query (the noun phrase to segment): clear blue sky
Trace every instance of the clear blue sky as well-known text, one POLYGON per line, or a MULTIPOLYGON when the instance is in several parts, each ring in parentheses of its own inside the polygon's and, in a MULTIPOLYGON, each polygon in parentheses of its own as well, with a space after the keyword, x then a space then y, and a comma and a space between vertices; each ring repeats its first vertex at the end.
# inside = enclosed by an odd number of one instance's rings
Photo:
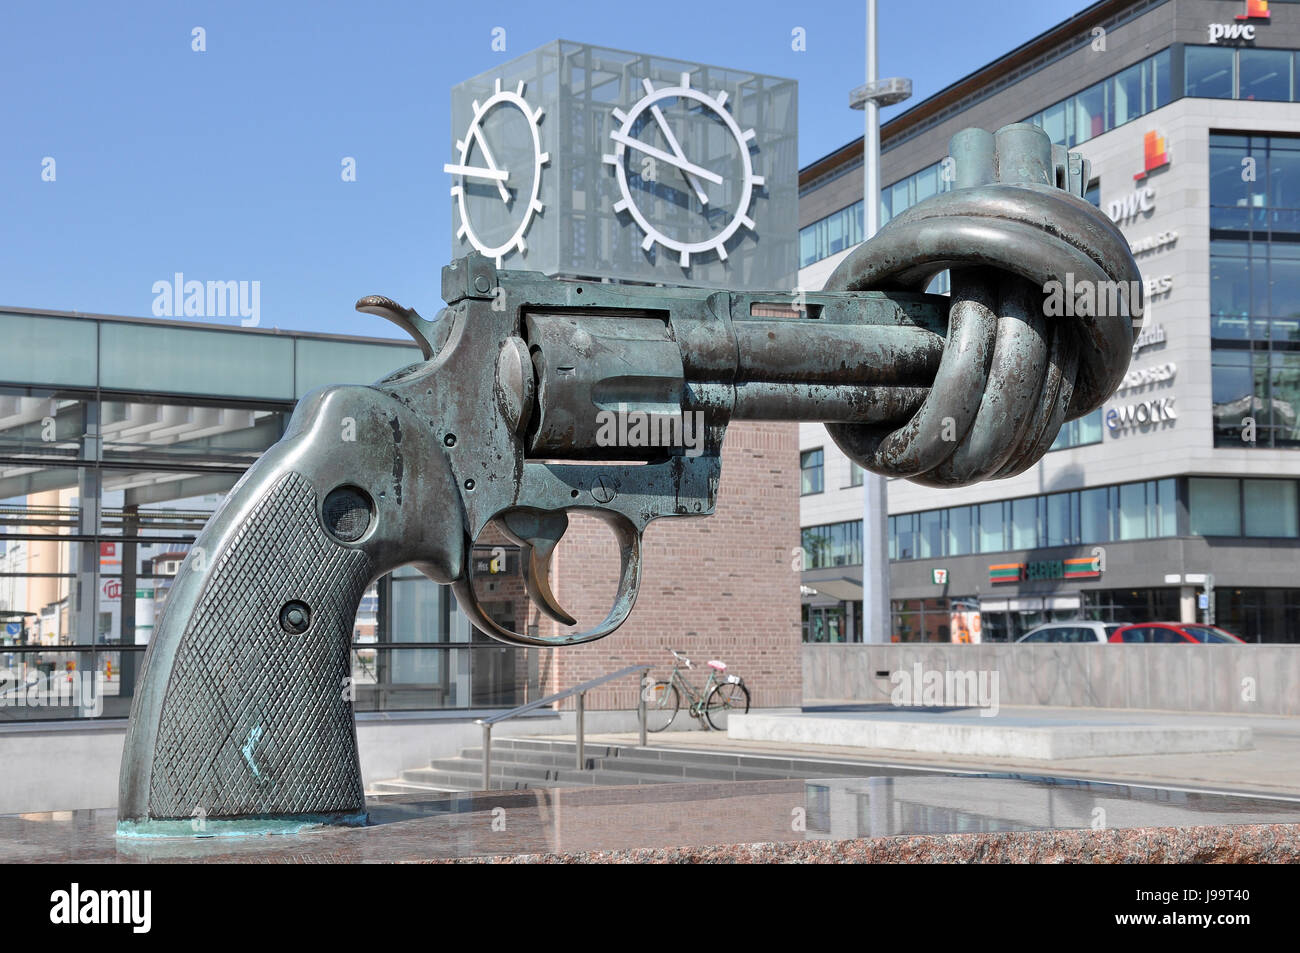
MULTIPOLYGON (((865 1, 702 3, 697 0, 542 2, 253 2, 249 0, 86 2, 6 3, 0 15, 0 305, 148 316, 155 283, 180 270, 193 279, 260 280, 262 326, 390 336, 401 334, 381 319, 355 313, 351 305, 361 294, 384 293, 431 316, 440 308, 438 271, 450 256, 450 199, 442 163, 449 158, 449 87, 553 39, 562 38, 790 77, 799 81, 800 163, 804 165, 861 134, 861 114, 847 109, 847 94, 864 76, 865 1), (340 181, 343 156, 357 158, 357 182, 340 181), (808 52, 791 51, 791 29, 806 29, 808 52), (207 52, 191 51, 191 28, 206 29, 207 52), (491 30, 506 28, 506 53, 491 51, 491 30), (42 159, 55 158, 57 181, 42 182, 42 159)), ((880 0, 880 74, 912 77, 916 102, 1089 5, 1085 0, 1005 0, 995 3, 947 0, 880 0)))

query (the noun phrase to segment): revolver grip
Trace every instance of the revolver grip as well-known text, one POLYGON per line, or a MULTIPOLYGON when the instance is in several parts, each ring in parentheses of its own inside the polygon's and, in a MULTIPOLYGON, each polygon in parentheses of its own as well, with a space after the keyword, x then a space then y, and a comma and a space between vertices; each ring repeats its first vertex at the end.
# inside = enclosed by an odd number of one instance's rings
POLYGON ((119 790, 119 832, 149 834, 248 832, 293 829, 312 822, 362 823, 365 806, 352 707, 350 646, 357 608, 369 581, 400 564, 415 562, 432 576, 449 575, 463 554, 463 533, 454 483, 442 453, 423 444, 411 412, 370 388, 333 388, 303 400, 286 436, 251 468, 208 522, 174 580, 155 636, 146 653, 124 749, 119 790), (451 511, 442 532, 414 528, 416 514, 427 501, 451 511), (399 463, 408 454, 420 457, 427 468, 417 479, 399 463), (352 443, 338 436, 350 420, 358 434, 352 443))

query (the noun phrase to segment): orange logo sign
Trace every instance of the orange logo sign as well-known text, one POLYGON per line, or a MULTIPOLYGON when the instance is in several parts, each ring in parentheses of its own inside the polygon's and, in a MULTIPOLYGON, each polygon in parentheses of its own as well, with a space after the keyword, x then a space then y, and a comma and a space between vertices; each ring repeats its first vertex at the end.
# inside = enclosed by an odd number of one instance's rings
POLYGON ((1153 130, 1146 133, 1144 137, 1144 166, 1142 171, 1134 175, 1135 182, 1145 178, 1147 174, 1166 165, 1170 162, 1164 138, 1153 130))
POLYGON ((1236 15, 1235 20, 1262 19, 1268 19, 1272 17, 1268 8, 1268 0, 1246 0, 1246 13, 1242 14, 1236 15))

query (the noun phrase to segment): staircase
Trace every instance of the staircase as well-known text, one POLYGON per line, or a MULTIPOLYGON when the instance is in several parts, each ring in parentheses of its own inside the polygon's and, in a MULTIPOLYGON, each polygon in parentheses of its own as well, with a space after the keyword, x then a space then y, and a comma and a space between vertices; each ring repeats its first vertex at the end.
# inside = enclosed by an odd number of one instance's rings
MULTIPOLYGON (((858 777, 939 773, 923 769, 814 758, 787 757, 676 749, 664 745, 642 748, 633 745, 585 743, 584 750, 586 770, 577 770, 575 741, 537 738, 498 738, 492 744, 491 787, 496 790, 590 786, 835 777, 858 777)), ((400 778, 371 784, 369 794, 399 794, 478 791, 482 789, 482 747, 468 747, 453 758, 435 759, 428 767, 403 771, 400 778)))

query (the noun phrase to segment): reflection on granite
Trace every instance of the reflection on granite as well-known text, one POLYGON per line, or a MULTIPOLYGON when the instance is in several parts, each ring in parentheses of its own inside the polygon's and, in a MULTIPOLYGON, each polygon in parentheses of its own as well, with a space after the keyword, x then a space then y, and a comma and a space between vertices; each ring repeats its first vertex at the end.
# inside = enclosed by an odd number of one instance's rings
POLYGON ((1002 776, 924 776, 678 784, 437 795, 396 795, 370 799, 371 826, 268 836, 170 839, 115 838, 113 810, 0 816, 0 862, 486 862, 935 862, 958 861, 1093 862, 1300 861, 1300 803, 1289 800, 1187 792, 1069 780, 1002 776))

